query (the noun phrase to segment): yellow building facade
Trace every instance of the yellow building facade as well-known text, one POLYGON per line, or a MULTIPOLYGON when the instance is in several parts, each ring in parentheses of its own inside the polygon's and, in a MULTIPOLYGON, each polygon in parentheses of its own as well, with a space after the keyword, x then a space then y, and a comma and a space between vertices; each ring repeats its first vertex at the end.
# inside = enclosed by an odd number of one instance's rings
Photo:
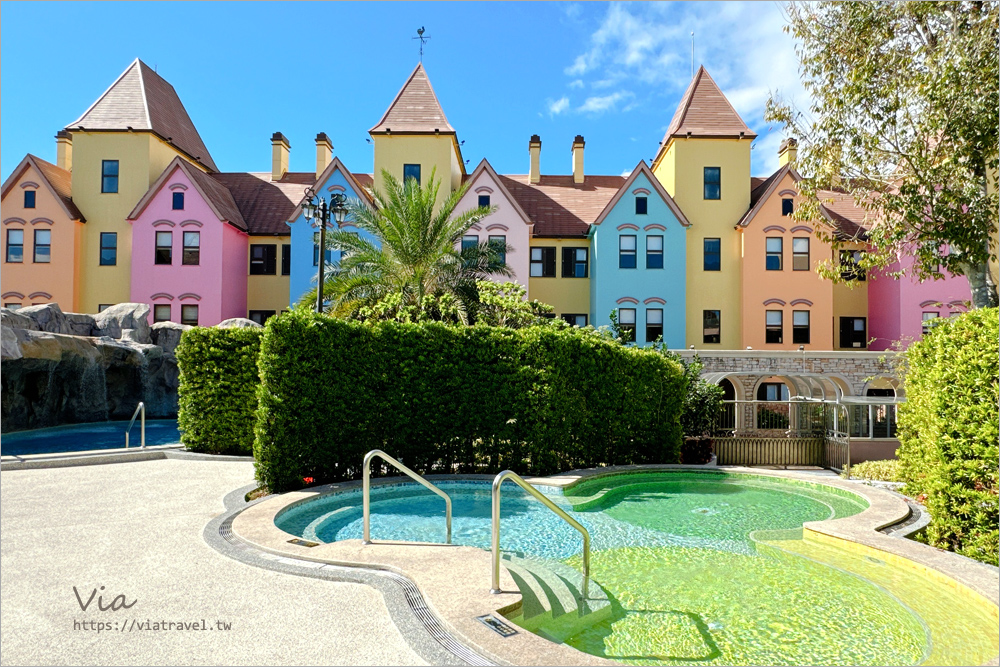
MULTIPOLYGON (((590 322, 590 274, 585 278, 563 277, 562 266, 563 248, 581 248, 589 250, 590 246, 589 239, 583 238, 541 238, 535 237, 530 240, 530 249, 554 248, 555 266, 553 276, 534 276, 529 274, 528 285, 528 298, 553 306, 553 314, 560 318, 567 315, 581 315, 587 318, 587 324, 598 326, 610 324, 610 320, 590 322)), ((598 314, 593 317, 601 316, 605 317, 609 314, 598 314)))

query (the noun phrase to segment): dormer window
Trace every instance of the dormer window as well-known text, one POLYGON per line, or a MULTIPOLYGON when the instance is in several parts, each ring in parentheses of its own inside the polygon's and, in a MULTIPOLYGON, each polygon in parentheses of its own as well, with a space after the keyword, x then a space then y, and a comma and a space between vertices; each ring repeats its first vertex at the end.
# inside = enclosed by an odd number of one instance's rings
POLYGON ((184 210, 184 202, 185 196, 183 192, 174 192, 172 195, 172 210, 184 210))
POLYGON ((491 199, 490 195, 478 195, 478 206, 481 207, 487 207, 487 208, 491 206, 491 199))
POLYGON ((794 204, 793 199, 789 198, 782 198, 782 216, 791 216, 794 211, 794 204))
POLYGON ((28 209, 32 209, 36 207, 36 192, 33 190, 24 190, 24 208, 28 209))
POLYGON ((647 197, 643 196, 637 196, 635 200, 635 214, 640 215, 647 215, 647 208, 648 204, 647 197))

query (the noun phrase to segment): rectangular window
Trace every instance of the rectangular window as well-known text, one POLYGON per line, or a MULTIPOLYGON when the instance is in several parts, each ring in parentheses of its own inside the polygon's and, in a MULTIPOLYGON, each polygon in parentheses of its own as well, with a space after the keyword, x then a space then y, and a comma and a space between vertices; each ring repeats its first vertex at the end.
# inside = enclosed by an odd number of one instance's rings
POLYGON ((111 232, 105 232, 100 234, 100 254, 99 265, 117 265, 117 233, 111 232))
POLYGON ((783 311, 777 310, 766 310, 766 338, 765 342, 769 344, 779 344, 783 343, 783 311))
POLYGON ((933 325, 933 321, 939 317, 939 312, 922 312, 922 334, 926 336, 930 331, 933 325))
POLYGON ((181 324, 193 326, 198 326, 198 321, 199 309, 198 305, 188 304, 181 304, 181 324))
POLYGON ((717 167, 704 167, 704 199, 709 200, 717 200, 721 199, 721 168, 717 167))
POLYGON ((663 309, 646 309, 646 342, 654 342, 661 338, 663 334, 663 309))
POLYGON ((861 281, 865 281, 866 277, 865 270, 858 265, 863 255, 863 251, 857 250, 853 251, 849 250, 841 250, 840 253, 841 278, 850 281, 854 280, 861 281))
POLYGON ((478 195, 478 207, 491 207, 491 199, 490 195, 478 195))
POLYGON ((506 264, 506 235, 490 235, 487 240, 491 246, 496 247, 499 253, 499 258, 501 263, 506 264))
POLYGON ((793 344, 808 344, 810 341, 810 311, 805 311, 795 310, 793 313, 793 344))
POLYGON ((102 312, 106 310, 115 304, 99 304, 98 307, 98 313, 102 312))
MULTIPOLYGON (((347 258, 350 252, 350 249, 344 249, 340 251, 340 260, 341 262, 347 258)), ((333 250, 328 249, 327 253, 326 264, 333 264, 333 250)), ((354 232, 348 231, 347 234, 356 238, 359 236, 359 232, 354 232)))
POLYGON ((710 344, 716 344, 720 343, 721 337, 721 310, 703 310, 703 343, 710 344))
POLYGON ((619 264, 620 268, 634 269, 637 265, 636 254, 636 235, 621 235, 619 238, 620 259, 619 264))
POLYGON ((791 216, 794 211, 794 203, 793 199, 789 198, 782 198, 782 216, 791 216))
POLYGON ((583 327, 587 326, 587 314, 564 314, 560 317, 572 326, 579 327, 583 327))
POLYGON ((160 265, 168 265, 172 264, 172 232, 166 231, 158 231, 155 235, 155 264, 160 265))
POLYGON ((161 322, 170 321, 171 315, 171 305, 167 304, 155 304, 153 308, 154 323, 161 322))
POLYGON ((417 164, 403 164, 403 178, 404 182, 409 179, 414 179, 418 185, 421 183, 421 165, 417 164))
POLYGON ((766 237, 766 270, 771 271, 778 271, 782 270, 783 239, 779 237, 766 237))
POLYGON ((276 311, 272 310, 249 310, 247 318, 259 324, 264 325, 268 319, 276 314, 276 311))
POLYGON ((30 208, 32 209, 36 207, 36 192, 33 190, 24 190, 24 208, 28 209, 30 208))
POLYGON ((717 238, 704 238, 704 271, 721 271, 721 239, 717 238))
POLYGON ((556 273, 555 268, 555 260, 556 248, 552 247, 536 247, 531 249, 530 269, 529 274, 532 277, 555 277, 556 273))
POLYGON ((22 308, 22 304, 14 302, 8 302, 3 304, 3 308, 4 307, 12 311, 18 310, 22 308))
POLYGON ((635 213, 638 215, 646 215, 648 210, 648 202, 647 197, 643 196, 637 196, 635 200, 635 213))
POLYGON ((249 275, 276 275, 276 244, 250 244, 250 264, 249 275))
POLYGON ((24 231, 20 229, 7 229, 6 263, 23 263, 23 257, 24 231))
POLYGON ((588 278, 588 248, 564 248, 562 262, 562 277, 567 278, 588 278))
POLYGON ((473 248, 478 246, 479 239, 477 235, 463 235, 461 245, 462 252, 469 248, 473 248))
POLYGON ((119 160, 102 160, 102 193, 118 193, 119 167, 119 160))
POLYGON ((183 192, 174 192, 172 195, 172 210, 184 210, 184 202, 185 196, 183 192))
POLYGON ((200 265, 200 232, 194 231, 184 231, 182 238, 183 245, 182 256, 182 265, 200 265))
POLYGON ((646 236, 646 269, 663 269, 663 235, 646 236))
POLYGON ((290 275, 291 255, 291 244, 282 244, 281 267, 281 275, 290 275))
POLYGON ((619 328, 626 342, 634 342, 636 339, 636 310, 633 308, 622 308, 618 310, 618 318, 619 328))
POLYGON ((42 229, 34 230, 34 249, 33 263, 50 263, 51 253, 51 230, 42 229))
POLYGON ((866 327, 866 318, 840 317, 840 348, 866 348, 867 344, 866 327))
POLYGON ((793 238, 793 262, 792 271, 806 271, 810 270, 809 249, 810 242, 809 238, 793 238))

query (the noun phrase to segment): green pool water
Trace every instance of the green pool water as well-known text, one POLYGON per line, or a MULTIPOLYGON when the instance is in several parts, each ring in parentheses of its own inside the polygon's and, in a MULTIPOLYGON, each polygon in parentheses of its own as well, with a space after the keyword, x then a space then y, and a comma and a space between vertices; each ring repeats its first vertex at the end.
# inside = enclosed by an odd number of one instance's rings
MULTIPOLYGON (((592 531, 591 577, 607 594, 612 610, 564 642, 582 651, 628 664, 755 665, 852 665, 979 664, 997 654, 997 620, 984 605, 973 605, 954 588, 874 558, 803 539, 802 523, 854 515, 867 507, 861 497, 824 486, 748 476, 662 473, 621 475, 588 480, 564 492, 575 516, 592 531)), ((580 555, 561 561, 579 569, 580 555)))

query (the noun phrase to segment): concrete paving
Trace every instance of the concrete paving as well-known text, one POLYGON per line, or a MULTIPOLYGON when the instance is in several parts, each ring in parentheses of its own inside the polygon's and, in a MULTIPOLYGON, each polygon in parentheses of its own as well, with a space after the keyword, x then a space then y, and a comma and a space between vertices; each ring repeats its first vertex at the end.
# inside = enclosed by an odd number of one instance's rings
POLYGON ((253 481, 252 463, 164 459, 120 464, 0 472, 0 665, 72 664, 167 665, 205 664, 210 665, 401 665, 426 664, 408 645, 391 620, 381 593, 368 586, 303 578, 248 566, 224 556, 205 544, 202 532, 209 520, 223 511, 223 495, 253 481), (104 611, 120 593, 130 608, 104 611), (73 587, 86 604, 95 588, 96 596, 84 612, 73 587), (177 629, 179 621, 197 628, 215 629, 177 629))

